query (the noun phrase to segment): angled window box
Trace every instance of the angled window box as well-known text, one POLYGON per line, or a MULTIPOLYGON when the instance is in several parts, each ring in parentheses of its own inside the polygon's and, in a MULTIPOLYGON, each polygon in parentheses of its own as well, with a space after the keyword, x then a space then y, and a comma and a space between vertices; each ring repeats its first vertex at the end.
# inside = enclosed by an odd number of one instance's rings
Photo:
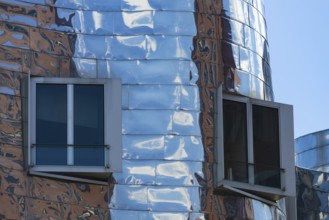
POLYGON ((236 188, 272 201, 275 201, 283 197, 295 195, 294 145, 293 128, 293 111, 292 106, 284 104, 260 100, 253 99, 245 97, 222 94, 220 87, 218 94, 217 149, 217 163, 215 167, 216 184, 221 191, 221 186, 227 186, 236 188))
POLYGON ((28 115, 26 136, 27 159, 28 171, 31 173, 39 173, 43 175, 59 175, 98 180, 105 180, 112 172, 121 170, 121 159, 122 155, 121 138, 121 82, 117 79, 93 79, 71 78, 52 78, 36 77, 30 79, 27 99, 28 107, 28 115))

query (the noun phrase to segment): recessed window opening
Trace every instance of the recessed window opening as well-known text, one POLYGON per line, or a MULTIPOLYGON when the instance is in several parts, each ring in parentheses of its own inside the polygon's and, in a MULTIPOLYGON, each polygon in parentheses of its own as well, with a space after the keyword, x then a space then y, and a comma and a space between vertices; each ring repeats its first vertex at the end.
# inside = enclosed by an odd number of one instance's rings
POLYGON ((221 192, 220 186, 227 186, 255 194, 260 197, 274 201, 282 197, 295 194, 294 146, 293 127, 293 106, 274 102, 255 99, 236 95, 222 94, 222 88, 220 87, 217 94, 218 105, 217 106, 217 117, 216 132, 217 136, 216 153, 216 163, 214 168, 216 177, 217 190, 221 192))
POLYGON ((225 179, 277 188, 281 188, 281 172, 280 163, 279 126, 278 109, 259 105, 248 102, 241 102, 223 98, 223 119, 224 153, 224 161, 225 179))

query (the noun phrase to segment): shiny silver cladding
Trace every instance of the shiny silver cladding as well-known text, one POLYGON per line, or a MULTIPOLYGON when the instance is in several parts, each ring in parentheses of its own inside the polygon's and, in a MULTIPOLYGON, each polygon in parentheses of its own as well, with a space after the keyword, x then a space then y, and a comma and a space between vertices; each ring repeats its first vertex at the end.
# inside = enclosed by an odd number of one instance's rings
POLYGON ((325 172, 329 172, 329 130, 325 130, 313 133, 300 137, 295 140, 295 161, 297 166, 313 170, 325 172))
MULTIPOLYGON (((122 1, 121 12, 112 13, 114 23, 112 30, 101 29, 111 36, 99 35, 99 46, 95 47, 95 38, 86 34, 78 34, 76 45, 91 45, 87 47, 76 48, 76 56, 83 59, 88 58, 103 60, 97 65, 108 70, 109 76, 123 78, 123 145, 123 173, 113 173, 115 184, 109 205, 112 219, 121 219, 132 213, 140 219, 173 218, 178 219, 187 219, 193 216, 203 216, 200 206, 199 185, 197 177, 203 178, 202 165, 204 158, 199 121, 200 99, 196 82, 198 78, 197 69, 192 59, 193 43, 193 38, 196 34, 196 27, 194 19, 194 12, 187 7, 183 12, 180 5, 195 5, 188 1, 183 1, 179 4, 166 5, 165 1, 160 1, 165 5, 153 4, 151 0, 138 3, 131 1, 122 1)), ((90 31, 96 30, 95 26, 91 25, 90 31)))
POLYGON ((196 34, 196 27, 194 19, 194 2, 184 0, 179 2, 157 1, 114 1, 112 6, 106 6, 105 2, 98 1, 99 5, 84 2, 80 4, 64 1, 56 1, 55 6, 63 9, 70 18, 68 10, 73 10, 71 22, 73 30, 76 36, 73 59, 76 66, 78 75, 85 77, 110 77, 121 78, 123 82, 122 130, 123 136, 123 173, 113 173, 113 191, 109 203, 111 219, 119 219, 130 214, 127 210, 134 210, 135 215, 141 219, 170 218, 185 219, 195 215, 201 215, 198 177, 203 178, 202 163, 204 159, 199 122, 200 100, 196 83, 198 76, 197 68, 192 60, 193 38, 196 34))
MULTIPOLYGON (((273 96, 270 73, 263 4, 261 0, 226 0, 222 1, 180 0, 36 0, 1 0, 0 5, 0 58, 1 78, 15 83, 0 84, 0 93, 7 95, 19 95, 18 82, 22 75, 67 77, 72 76, 92 78, 121 78, 123 85, 122 105, 123 173, 113 173, 109 189, 103 189, 103 194, 94 195, 101 202, 108 202, 109 213, 104 208, 98 218, 123 219, 190 219, 190 220, 231 218, 272 219, 279 218, 284 220, 284 214, 278 209, 247 198, 226 197, 213 195, 212 171, 214 126, 214 91, 222 81, 227 91, 255 98, 272 100, 273 96), (224 75, 220 70, 224 66, 224 75), (216 203, 216 197, 221 201, 216 203), (108 192, 109 198, 104 195, 108 192)), ((31 196, 30 203, 36 204, 34 209, 27 210, 27 216, 35 218, 39 212, 38 200, 31 196)), ((69 209, 58 211, 63 218, 68 215, 69 209)), ((54 184, 64 185, 59 179, 54 184)), ((38 182, 31 179, 30 185, 38 182)), ((51 180, 43 179, 46 185, 51 180)), ((52 199, 60 204, 64 202, 52 199)), ((86 206, 93 206, 91 201, 86 206)), ((53 195, 61 194, 60 190, 53 195)))
POLYGON ((260 0, 247 1, 241 0, 223 0, 222 21, 222 41, 224 68, 224 83, 226 91, 240 94, 246 96, 259 99, 270 100, 274 100, 271 79, 271 71, 269 63, 269 49, 267 39, 266 26, 266 22, 264 17, 265 13, 263 2, 260 0))
MULTIPOLYGON (((51 71, 40 71, 40 75, 57 75, 60 71, 59 59, 67 56, 74 65, 71 73, 81 77, 100 78, 114 77, 122 79, 123 87, 122 105, 123 173, 113 173, 111 194, 109 205, 111 219, 122 219, 122 212, 127 217, 131 211, 138 212, 139 219, 172 218, 178 219, 199 218, 201 214, 198 178, 203 179, 202 164, 204 157, 199 121, 200 105, 199 89, 196 83, 198 79, 198 70, 192 59, 193 39, 196 34, 196 24, 194 18, 194 1, 187 0, 175 1, 120 1, 81 1, 59 1, 10 1, 1 3, 6 11, 3 15, 2 34, 7 36, 2 45, 22 49, 27 53, 34 51, 53 55, 57 63, 51 71), (44 10, 46 19, 42 19, 40 11, 44 10), (58 39, 62 34, 67 34, 68 38, 58 39), (21 17, 14 10, 23 12, 21 17), (56 11, 55 15, 46 12, 56 11)), ((20 60, 16 69, 15 65, 6 66, 13 71, 23 67, 20 60)), ((33 75, 38 75, 31 67, 29 72, 33 75)))

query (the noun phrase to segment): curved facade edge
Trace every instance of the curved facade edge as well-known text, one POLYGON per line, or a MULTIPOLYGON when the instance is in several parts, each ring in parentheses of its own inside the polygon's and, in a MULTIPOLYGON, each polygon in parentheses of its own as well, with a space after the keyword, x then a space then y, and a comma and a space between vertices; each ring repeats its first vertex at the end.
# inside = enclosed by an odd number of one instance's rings
POLYGON ((221 19, 222 32, 221 39, 223 65, 224 81, 224 91, 228 93, 232 93, 257 99, 273 101, 274 97, 271 76, 269 49, 267 37, 266 22, 264 15, 264 6, 262 0, 249 1, 243 0, 224 0, 221 19))

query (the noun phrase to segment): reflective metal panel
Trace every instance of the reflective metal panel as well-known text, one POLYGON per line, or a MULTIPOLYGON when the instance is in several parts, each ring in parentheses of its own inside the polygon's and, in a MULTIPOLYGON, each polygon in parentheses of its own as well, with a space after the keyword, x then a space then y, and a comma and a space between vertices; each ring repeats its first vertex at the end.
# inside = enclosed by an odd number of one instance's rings
POLYGON ((97 60, 98 74, 102 76, 107 77, 121 78, 124 85, 125 84, 144 84, 148 85, 151 84, 175 84, 179 85, 184 84, 195 84, 198 79, 198 71, 196 66, 192 61, 174 60, 123 60, 117 61, 101 60, 97 60))
POLYGON ((328 197, 329 193, 328 180, 328 173, 326 173, 301 168, 297 168, 297 203, 298 219, 326 219, 329 213, 328 202, 329 202, 328 197))
POLYGON ((320 171, 325 171, 329 170, 329 157, 327 156, 329 152, 329 130, 324 130, 310 134, 300 137, 295 140, 295 148, 296 154, 295 158, 297 166, 320 171))
POLYGON ((234 93, 259 99, 274 100, 270 73, 268 47, 266 29, 266 24, 264 16, 264 9, 263 2, 260 0, 255 1, 235 0, 223 0, 223 16, 221 20, 223 29, 222 36, 223 41, 222 44, 224 51, 223 55, 225 80, 224 81, 224 88, 227 92, 234 93), (239 52, 240 60, 236 59, 239 52), (242 70, 245 75, 240 75, 242 70), (228 44, 232 44, 229 48, 228 44))
POLYGON ((260 202, 256 200, 253 200, 252 202, 254 210, 254 219, 257 220, 270 220, 275 219, 274 214, 269 206, 260 202))
POLYGON ((245 24, 249 24, 248 6, 249 4, 243 0, 223 0, 223 14, 227 17, 229 17, 239 21, 245 24))

